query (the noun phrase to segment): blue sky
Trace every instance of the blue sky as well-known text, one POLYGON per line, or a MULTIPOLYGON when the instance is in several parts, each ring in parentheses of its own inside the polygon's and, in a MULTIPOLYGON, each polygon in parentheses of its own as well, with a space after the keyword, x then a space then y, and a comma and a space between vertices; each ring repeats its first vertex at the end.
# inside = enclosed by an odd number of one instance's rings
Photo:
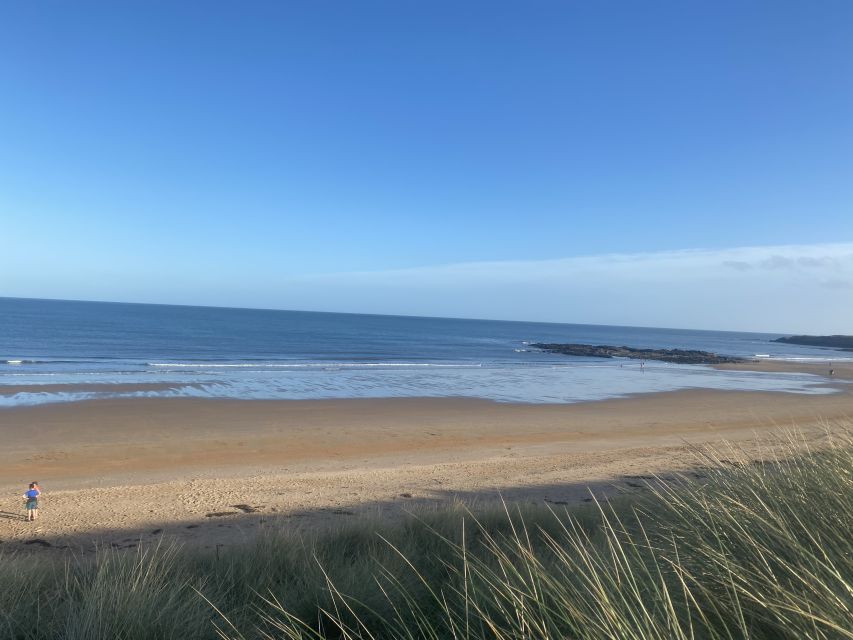
POLYGON ((853 271, 847 267, 853 236, 853 3, 849 2, 394 2, 113 3, 7 2, 0 7, 0 295, 206 304, 766 330, 822 329, 853 332, 853 271), (699 302, 665 312, 654 302, 679 286, 677 274, 641 272, 693 251, 707 257, 691 284, 730 310, 718 320, 699 302), (766 319, 743 303, 773 289, 789 301, 766 319), (793 268, 732 269, 731 251, 750 251, 746 264, 779 257, 793 268), (580 264, 611 265, 617 255, 624 271, 596 280, 580 264), (524 305, 513 304, 514 272, 524 272, 524 305), (604 299, 636 300, 605 312, 604 299), (818 296, 807 309, 797 287, 818 296), (807 269, 802 257, 825 262, 807 269), (558 289, 571 303, 547 294, 558 289), (815 280, 793 277, 798 268, 815 280))

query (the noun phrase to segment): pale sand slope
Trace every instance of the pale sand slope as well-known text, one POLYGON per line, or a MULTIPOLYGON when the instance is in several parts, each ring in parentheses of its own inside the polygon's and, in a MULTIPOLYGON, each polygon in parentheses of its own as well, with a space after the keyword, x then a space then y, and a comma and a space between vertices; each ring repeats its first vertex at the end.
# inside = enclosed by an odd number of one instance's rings
POLYGON ((351 513, 396 513, 418 501, 489 496, 497 489, 510 499, 573 503, 588 495, 587 486, 608 493, 643 483, 636 476, 690 469, 697 462, 687 444, 735 440, 754 450, 750 440, 757 435, 793 425, 811 429, 809 438, 820 443, 823 423, 840 424, 853 415, 853 396, 848 385, 834 381, 842 391, 824 396, 772 393, 685 391, 574 405, 503 404, 471 399, 399 399, 318 401, 254 401, 167 399, 114 400, 2 410, 0 418, 0 549, 27 548, 20 543, 37 538, 56 544, 89 544, 94 537, 123 546, 158 537, 158 528, 205 546, 240 542, 271 515, 291 526, 352 520, 351 513), (23 522, 20 495, 29 480, 38 479, 46 491, 39 523, 23 522), (259 508, 257 513, 245 515, 233 504, 259 508))

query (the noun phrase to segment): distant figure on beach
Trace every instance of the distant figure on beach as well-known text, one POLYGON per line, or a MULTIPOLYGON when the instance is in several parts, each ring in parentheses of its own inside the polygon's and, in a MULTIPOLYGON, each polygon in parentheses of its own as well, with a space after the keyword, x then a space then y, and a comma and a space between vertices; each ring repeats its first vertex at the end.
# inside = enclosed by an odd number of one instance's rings
POLYGON ((33 521, 38 518, 38 501, 41 491, 37 482, 31 482, 28 489, 23 496, 25 501, 26 515, 27 521, 33 521))
POLYGON ((834 369, 830 369, 829 371, 829 375, 832 376, 834 375, 834 369))

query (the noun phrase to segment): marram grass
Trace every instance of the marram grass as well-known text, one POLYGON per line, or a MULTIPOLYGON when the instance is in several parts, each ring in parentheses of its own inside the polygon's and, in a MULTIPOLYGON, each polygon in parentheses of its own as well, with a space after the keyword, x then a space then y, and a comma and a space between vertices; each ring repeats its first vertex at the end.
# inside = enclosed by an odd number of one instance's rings
POLYGON ((735 449, 702 451, 697 460, 704 476, 700 481, 650 482, 644 495, 558 511, 534 505, 426 510, 398 522, 366 521, 307 538, 271 529, 255 543, 230 550, 220 556, 164 545, 132 553, 104 550, 93 558, 65 559, 0 555, 0 638, 133 639, 163 638, 278 639, 505 639, 510 640, 587 639, 853 639, 853 441, 848 434, 833 434, 829 444, 811 452, 793 436, 787 447, 774 444, 759 463, 735 449))

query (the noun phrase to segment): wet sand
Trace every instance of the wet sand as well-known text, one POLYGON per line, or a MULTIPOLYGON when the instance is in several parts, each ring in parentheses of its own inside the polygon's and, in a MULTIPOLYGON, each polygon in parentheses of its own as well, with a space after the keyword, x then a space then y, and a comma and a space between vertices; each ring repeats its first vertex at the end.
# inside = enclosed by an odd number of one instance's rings
POLYGON ((689 469, 697 463, 691 445, 729 440, 754 449, 756 437, 798 426, 816 443, 826 436, 826 427, 848 424, 853 412, 853 386, 841 382, 841 367, 828 383, 840 391, 827 395, 690 390, 568 405, 512 404, 462 398, 294 401, 250 401, 173 398, 145 398, 101 400, 0 410, 0 549, 43 547, 41 540, 53 547, 87 545, 96 537, 121 547, 167 533, 203 545, 239 543, 270 517, 294 527, 333 523, 366 513, 394 514, 417 503, 494 498, 496 490, 511 499, 571 503, 589 498, 588 486, 605 493, 637 489, 635 477, 689 469), (38 479, 45 491, 40 521, 24 523, 20 495, 29 481, 38 479))
MULTIPOLYGON (((836 362, 822 362, 818 363, 808 362, 800 362, 766 359, 760 359, 753 362, 743 363, 714 365, 714 368, 721 370, 734 370, 768 372, 799 373, 807 373, 827 377, 828 379, 853 380, 853 362, 848 361, 836 362), (829 377, 829 370, 833 370, 833 376, 829 377)), ((851 353, 846 356, 851 358, 851 353)))
POLYGON ((67 393, 72 394, 89 392, 102 394, 129 392, 151 392, 166 391, 174 389, 198 386, 198 384, 190 383, 171 384, 159 383, 101 383, 75 384, 3 385, 0 389, 4 395, 9 396, 20 393, 31 393, 35 394, 46 393, 67 393))

